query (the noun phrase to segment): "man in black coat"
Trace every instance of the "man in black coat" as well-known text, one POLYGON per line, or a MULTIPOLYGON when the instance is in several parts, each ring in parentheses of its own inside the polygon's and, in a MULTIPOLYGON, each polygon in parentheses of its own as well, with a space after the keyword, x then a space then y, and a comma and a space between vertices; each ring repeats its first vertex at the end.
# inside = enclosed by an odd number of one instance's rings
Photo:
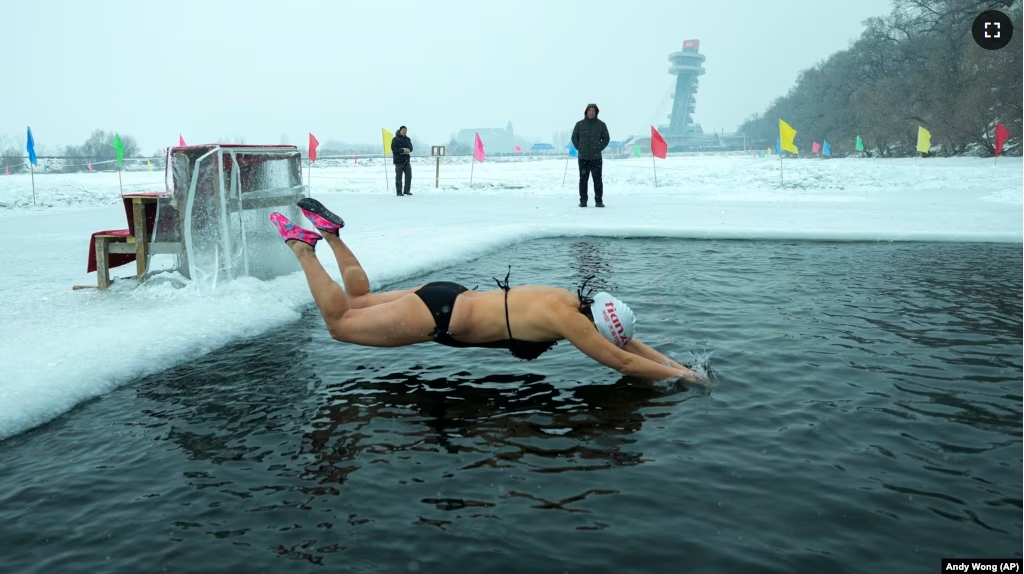
POLYGON ((580 173, 579 189, 580 201, 580 207, 587 207, 588 197, 588 179, 592 174, 594 183, 595 207, 603 207, 602 152, 607 146, 610 140, 609 134, 605 123, 598 119, 599 109, 596 104, 592 103, 587 105, 584 119, 577 122, 572 133, 572 142, 578 153, 578 161, 580 173))
POLYGON ((396 177, 396 188, 397 196, 412 195, 410 190, 411 186, 411 167, 410 160, 413 147, 411 140, 407 135, 407 130, 406 126, 401 126, 392 140, 391 145, 391 150, 395 167, 396 177), (404 193, 402 183, 404 173, 404 193))

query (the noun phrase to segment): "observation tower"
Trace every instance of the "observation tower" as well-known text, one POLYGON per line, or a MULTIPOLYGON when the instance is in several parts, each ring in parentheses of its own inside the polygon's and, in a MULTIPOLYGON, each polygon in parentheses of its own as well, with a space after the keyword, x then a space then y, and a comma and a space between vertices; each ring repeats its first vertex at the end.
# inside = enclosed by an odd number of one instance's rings
POLYGON ((668 58, 671 64, 669 69, 669 73, 676 76, 676 86, 673 95, 672 110, 668 117, 670 122, 668 126, 658 126, 664 128, 663 135, 671 137, 681 137, 704 134, 700 125, 693 122, 699 78, 705 73, 704 66, 705 56, 699 53, 699 39, 685 40, 681 51, 671 53, 668 58))
MULTIPOLYGON (((752 139, 740 133, 726 133, 722 130, 713 130, 706 133, 698 122, 694 120, 699 77, 705 74, 704 64, 705 56, 699 52, 699 39, 690 39, 683 42, 681 50, 668 55, 670 65, 668 72, 676 77, 675 89, 669 96, 672 102, 671 110, 667 118, 669 123, 655 126, 668 145, 669 152, 719 152, 751 149, 753 145, 759 149, 771 143, 752 139)), ((646 132, 628 138, 624 141, 623 154, 627 153, 629 148, 636 146, 647 152, 650 151, 650 134, 646 132)), ((663 109, 665 103, 663 99, 657 110, 663 109)))

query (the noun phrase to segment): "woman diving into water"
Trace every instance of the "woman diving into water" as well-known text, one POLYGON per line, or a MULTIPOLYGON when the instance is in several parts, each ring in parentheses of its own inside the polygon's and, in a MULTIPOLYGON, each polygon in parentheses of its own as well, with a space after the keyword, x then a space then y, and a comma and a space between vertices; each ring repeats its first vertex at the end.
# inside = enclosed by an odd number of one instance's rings
POLYGON ((316 304, 332 337, 337 340, 365 346, 396 347, 432 341, 451 347, 476 347, 508 349, 517 358, 533 360, 562 340, 567 340, 587 356, 625 375, 652 380, 682 379, 696 383, 700 382, 694 371, 670 359, 634 338, 635 316, 629 306, 607 293, 601 292, 591 297, 583 292, 586 282, 576 293, 560 288, 537 285, 508 286, 508 277, 498 284, 501 290, 479 292, 451 282, 432 282, 412 289, 371 293, 368 278, 355 256, 338 235, 345 222, 315 199, 303 198, 297 205, 320 233, 298 227, 277 211, 269 217, 300 262, 316 304), (323 238, 330 246, 339 265, 344 289, 330 277, 315 255, 315 244, 323 238))

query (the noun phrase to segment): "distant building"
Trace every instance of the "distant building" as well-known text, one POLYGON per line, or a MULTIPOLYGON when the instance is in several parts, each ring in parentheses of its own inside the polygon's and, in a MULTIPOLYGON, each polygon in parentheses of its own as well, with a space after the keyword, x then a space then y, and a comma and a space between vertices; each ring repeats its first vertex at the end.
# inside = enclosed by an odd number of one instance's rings
POLYGON ((475 136, 478 132, 481 138, 486 154, 497 154, 501 153, 508 154, 514 153, 514 132, 510 120, 505 128, 489 128, 467 129, 460 130, 456 137, 456 141, 460 144, 465 145, 472 149, 475 143, 475 136))
MULTIPOLYGON (((683 41, 681 50, 669 54, 670 67, 668 73, 676 77, 675 90, 671 93, 672 103, 671 112, 668 116, 669 123, 657 125, 657 129, 668 145, 668 152, 724 151, 750 149, 760 149, 773 145, 774 141, 769 142, 752 139, 741 133, 728 134, 716 132, 705 132, 694 117, 700 76, 705 74, 705 56, 699 52, 699 40, 691 39, 683 41)), ((649 153, 651 139, 648 133, 628 137, 623 142, 622 151, 628 154, 635 147, 639 147, 642 153, 649 153)))
POLYGON ((685 138, 689 136, 699 136, 703 134, 700 124, 695 123, 692 116, 695 112, 696 96, 698 89, 699 77, 705 73, 704 66, 705 56, 699 53, 699 41, 695 39, 684 41, 682 50, 668 55, 671 63, 669 74, 676 76, 676 87, 672 96, 673 102, 672 111, 669 115, 670 124, 658 126, 659 131, 668 137, 685 138))

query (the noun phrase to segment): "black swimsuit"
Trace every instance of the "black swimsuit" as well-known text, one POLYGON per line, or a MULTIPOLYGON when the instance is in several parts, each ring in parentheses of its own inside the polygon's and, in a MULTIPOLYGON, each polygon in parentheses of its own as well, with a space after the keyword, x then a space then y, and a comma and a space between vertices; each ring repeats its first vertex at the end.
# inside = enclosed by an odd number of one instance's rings
POLYGON ((519 340, 512 337, 509 320, 507 295, 510 289, 507 274, 504 283, 495 279, 498 285, 505 293, 505 303, 506 323, 509 339, 484 343, 467 343, 454 339, 449 331, 451 316, 457 296, 469 289, 455 282, 434 282, 426 284, 415 292, 433 314, 436 328, 432 334, 435 342, 451 347, 460 348, 467 348, 471 347, 509 349, 514 357, 526 360, 534 360, 555 345, 557 341, 541 342, 519 340))

